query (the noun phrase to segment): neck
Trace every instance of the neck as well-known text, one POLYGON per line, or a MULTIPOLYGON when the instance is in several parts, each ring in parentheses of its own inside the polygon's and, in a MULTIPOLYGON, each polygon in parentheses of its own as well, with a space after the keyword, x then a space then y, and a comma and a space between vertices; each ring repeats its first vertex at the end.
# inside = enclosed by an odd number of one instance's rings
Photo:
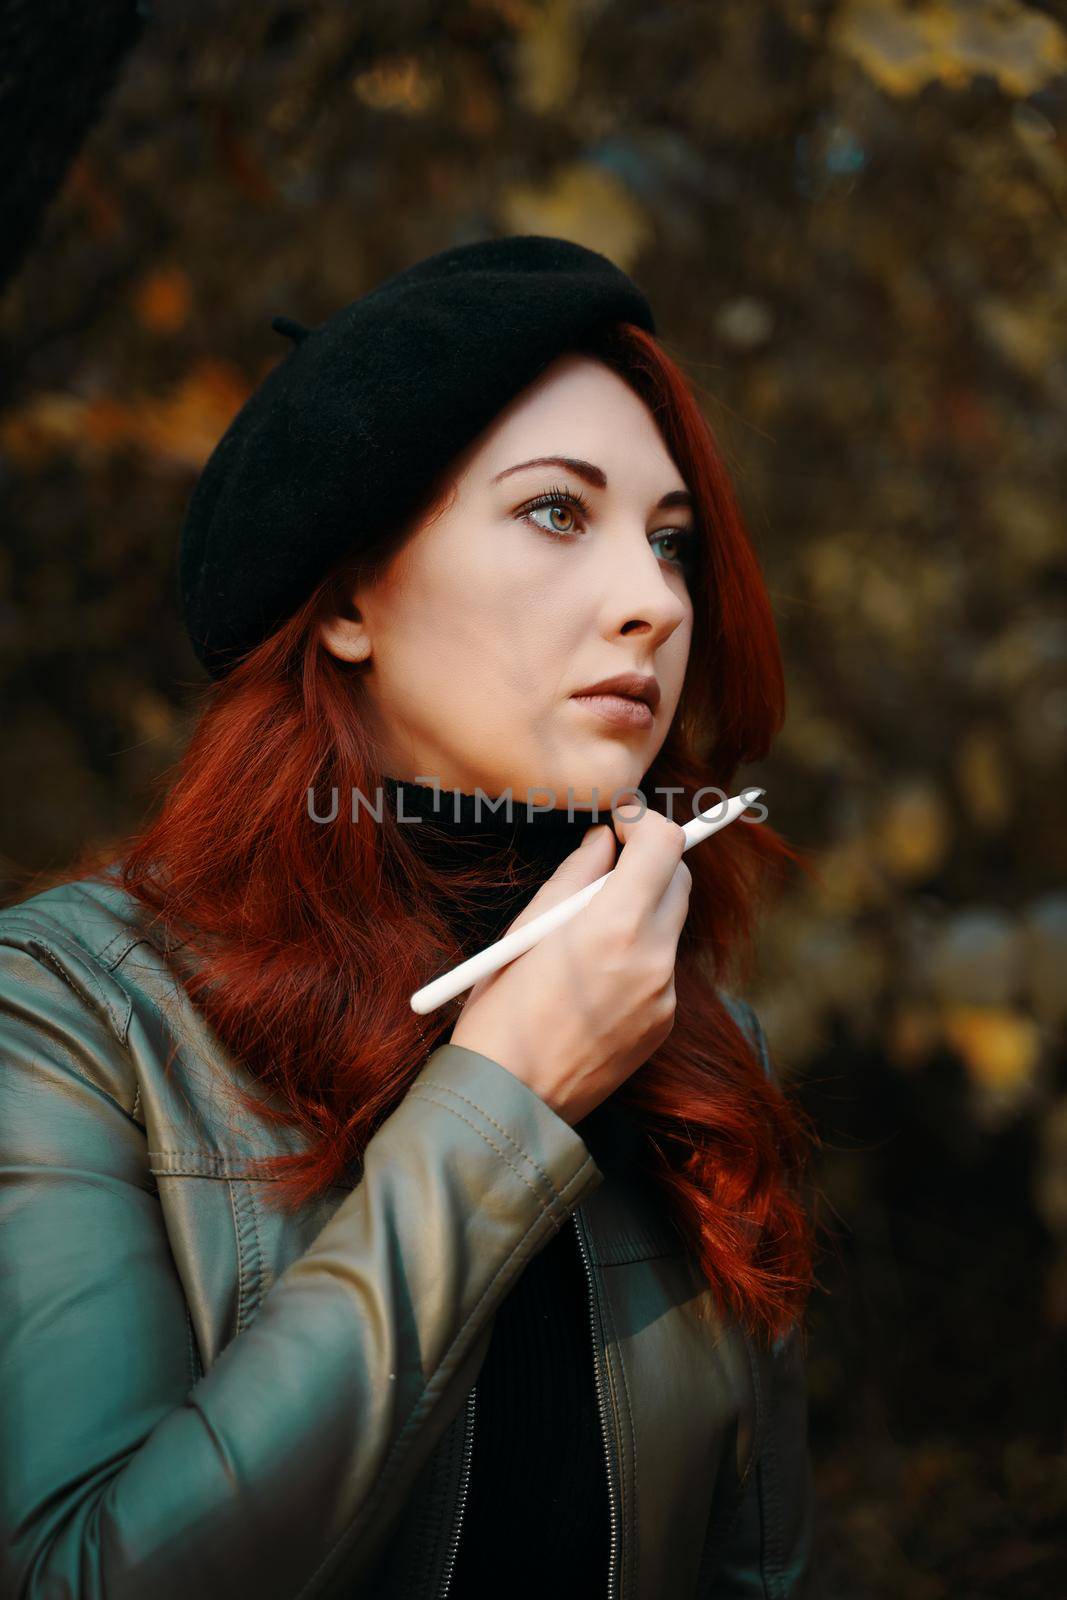
POLYGON ((523 800, 511 797, 510 814, 507 800, 445 788, 435 788, 389 776, 382 779, 383 803, 402 829, 406 841, 437 869, 447 871, 482 866, 492 881, 483 889, 465 895, 455 920, 456 934, 463 948, 472 953, 499 938, 537 889, 580 844, 593 821, 591 813, 568 809, 534 810, 523 800))

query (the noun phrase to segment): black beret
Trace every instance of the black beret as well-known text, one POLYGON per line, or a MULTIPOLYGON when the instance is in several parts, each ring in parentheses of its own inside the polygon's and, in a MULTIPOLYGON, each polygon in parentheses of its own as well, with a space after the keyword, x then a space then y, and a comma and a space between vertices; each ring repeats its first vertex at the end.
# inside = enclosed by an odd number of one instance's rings
POLYGON ((192 492, 182 527, 178 577, 185 623, 197 657, 214 679, 222 676, 238 655, 260 642, 297 609, 329 567, 349 552, 370 551, 415 510, 436 476, 559 354, 609 323, 624 319, 656 333, 650 304, 634 282, 607 257, 563 238, 518 235, 455 246, 413 264, 310 329, 284 316, 271 324, 295 343, 243 405, 212 452, 192 492))

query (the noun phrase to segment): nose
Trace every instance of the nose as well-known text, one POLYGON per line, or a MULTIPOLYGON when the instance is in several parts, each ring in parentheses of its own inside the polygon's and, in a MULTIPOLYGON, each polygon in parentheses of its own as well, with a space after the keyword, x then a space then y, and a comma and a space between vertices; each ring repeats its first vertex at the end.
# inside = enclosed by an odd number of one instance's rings
POLYGON ((601 573, 603 580, 602 626, 606 636, 613 637, 620 633, 644 633, 649 634, 651 649, 659 648, 691 614, 692 606, 684 576, 673 579, 643 532, 622 550, 622 540, 616 542, 607 557, 601 573))

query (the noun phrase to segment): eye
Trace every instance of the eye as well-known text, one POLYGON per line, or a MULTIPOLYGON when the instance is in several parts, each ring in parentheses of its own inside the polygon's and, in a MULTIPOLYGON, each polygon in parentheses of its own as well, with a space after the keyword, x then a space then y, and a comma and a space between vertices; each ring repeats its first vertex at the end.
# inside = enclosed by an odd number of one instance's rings
POLYGON ((672 540, 679 550, 674 563, 680 566, 690 575, 694 574, 697 563, 697 537, 696 530, 692 528, 675 528, 667 527, 653 536, 657 540, 672 540))
POLYGON ((542 530, 556 537, 568 537, 574 530, 568 527, 548 526, 541 522, 534 520, 532 513, 540 509, 553 510, 559 507, 569 507, 577 511, 584 521, 591 515, 591 508, 586 498, 579 492, 571 491, 565 488, 554 488, 535 498, 520 510, 520 516, 542 530))
MULTIPOLYGON (((520 508, 518 516, 558 540, 574 537, 573 519, 576 512, 585 523, 592 513, 588 499, 579 492, 561 486, 552 488, 520 508), (565 527, 547 525, 534 517, 535 511, 546 510, 553 513, 560 508, 566 508, 573 524, 565 527)), ((668 558, 670 564, 680 567, 688 576, 693 576, 697 563, 697 533, 693 527, 666 527, 650 537, 657 541, 666 540, 674 542, 677 554, 668 558)))

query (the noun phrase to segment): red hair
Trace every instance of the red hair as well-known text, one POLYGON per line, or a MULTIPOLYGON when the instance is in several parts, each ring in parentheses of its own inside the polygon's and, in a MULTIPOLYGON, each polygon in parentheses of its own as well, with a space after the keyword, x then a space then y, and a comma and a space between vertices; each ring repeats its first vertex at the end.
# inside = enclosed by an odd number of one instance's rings
MULTIPOLYGON (((444 880, 413 850, 385 804, 380 825, 361 806, 357 820, 324 827, 309 816, 308 791, 361 792, 374 804, 382 775, 367 728, 359 667, 337 660, 320 645, 318 621, 373 564, 356 558, 330 571, 296 614, 205 690, 199 720, 183 757, 167 775, 159 813, 124 844, 118 881, 153 914, 151 926, 194 957, 180 974, 190 997, 228 1051, 272 1096, 272 1106, 248 1099, 262 1117, 300 1129, 303 1147, 258 1169, 273 1178, 271 1203, 294 1209, 350 1175, 371 1136, 405 1094, 431 1049, 450 1034, 465 996, 434 1015, 435 1038, 407 1003, 411 993, 460 956, 442 907, 480 882, 477 866, 444 880)), ((808 1119, 763 1072, 759 1059, 715 992, 720 983, 743 985, 753 966, 753 937, 761 904, 791 864, 808 871, 806 859, 767 825, 738 823, 686 859, 694 879, 676 964, 677 1020, 665 1045, 615 1093, 644 1127, 647 1165, 722 1308, 769 1342, 799 1319, 812 1282, 813 1238, 801 1186, 815 1134, 808 1119)), ((671 814, 682 822, 693 814, 693 796, 710 785, 730 795, 738 766, 764 758, 785 717, 784 675, 770 600, 714 437, 687 378, 652 335, 627 323, 580 347, 616 370, 647 403, 694 500, 702 540, 691 651, 678 713, 647 778, 650 804, 670 786, 683 791, 671 814)), ((447 476, 372 561, 375 569, 445 502, 447 476)), ((74 873, 101 862, 100 847, 81 856, 74 873)))

